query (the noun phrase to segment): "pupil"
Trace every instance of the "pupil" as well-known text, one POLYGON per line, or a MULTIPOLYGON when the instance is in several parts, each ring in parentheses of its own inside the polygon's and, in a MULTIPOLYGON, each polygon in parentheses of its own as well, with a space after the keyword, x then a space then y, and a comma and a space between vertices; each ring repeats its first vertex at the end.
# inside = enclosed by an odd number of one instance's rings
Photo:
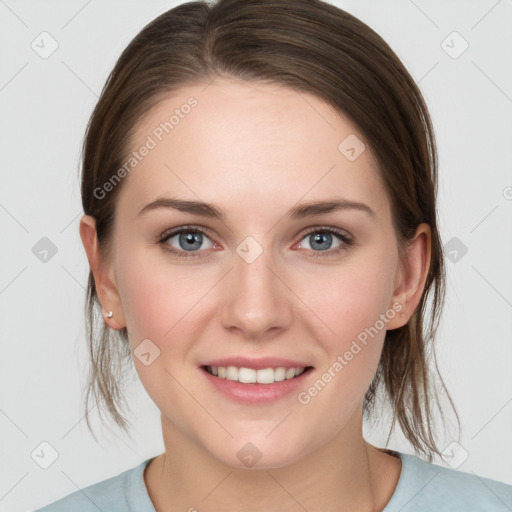
POLYGON ((182 244, 182 248, 184 244, 186 247, 183 248, 190 249, 196 249, 200 248, 201 244, 201 237, 202 237, 201 233, 197 233, 195 234, 191 234, 181 235, 180 240, 180 242, 185 242, 182 244), (196 246, 193 245, 196 244, 196 246))
POLYGON ((317 247, 323 242, 329 242, 332 237, 331 234, 327 233, 318 233, 314 235, 313 240, 312 247, 317 249, 320 250, 324 250, 328 248, 329 247, 317 247))

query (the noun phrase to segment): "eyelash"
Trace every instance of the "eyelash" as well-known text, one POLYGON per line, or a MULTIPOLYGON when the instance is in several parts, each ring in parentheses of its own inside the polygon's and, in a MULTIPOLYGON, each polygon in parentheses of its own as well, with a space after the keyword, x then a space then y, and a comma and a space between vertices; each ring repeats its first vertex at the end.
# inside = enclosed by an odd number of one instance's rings
MULTIPOLYGON (((354 239, 345 232, 339 229, 331 227, 322 226, 320 227, 315 227, 301 234, 301 240, 309 235, 316 233, 331 234, 335 235, 342 241, 342 245, 332 250, 318 251, 312 250, 312 257, 319 258, 328 257, 339 253, 339 252, 348 250, 354 243, 354 239)), ((202 257, 201 251, 189 252, 176 250, 165 243, 173 236, 184 233, 199 233, 209 238, 208 233, 198 226, 184 226, 174 230, 163 233, 160 237, 157 243, 161 244, 165 250, 181 258, 202 257)))

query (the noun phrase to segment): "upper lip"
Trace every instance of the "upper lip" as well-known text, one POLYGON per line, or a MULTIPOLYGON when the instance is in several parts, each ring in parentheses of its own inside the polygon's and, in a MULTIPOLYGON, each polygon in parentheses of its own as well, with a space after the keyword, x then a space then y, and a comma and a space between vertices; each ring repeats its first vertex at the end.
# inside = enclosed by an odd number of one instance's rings
POLYGON ((283 367, 288 368, 296 367, 305 368, 311 366, 302 362, 294 360, 275 357, 268 357, 250 358, 239 356, 235 357, 229 357, 212 360, 205 363, 201 366, 220 366, 224 367, 231 366, 255 369, 259 369, 283 367))

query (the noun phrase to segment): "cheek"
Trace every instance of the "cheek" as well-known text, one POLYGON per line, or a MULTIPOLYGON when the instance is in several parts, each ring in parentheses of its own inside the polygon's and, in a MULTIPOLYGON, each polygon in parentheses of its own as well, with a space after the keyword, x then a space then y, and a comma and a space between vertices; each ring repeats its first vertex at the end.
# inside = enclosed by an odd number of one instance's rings
POLYGON ((157 250, 152 247, 151 252, 155 257, 151 257, 150 253, 147 248, 138 249, 134 247, 125 253, 131 256, 118 259, 119 275, 123 277, 119 280, 119 289, 122 300, 124 312, 131 343, 135 344, 146 338, 151 339, 155 344, 160 345, 173 336, 188 319, 188 315, 193 314, 193 309, 204 297, 211 286, 207 271, 201 273, 199 280, 197 271, 190 267, 170 266, 157 250))
MULTIPOLYGON (((160 258, 148 259, 148 250, 133 248, 129 257, 118 260, 119 272, 123 277, 119 284, 135 369, 144 388, 161 411, 184 429, 186 425, 183 412, 191 409, 190 396, 179 383, 183 379, 179 375, 179 371, 187 357, 195 338, 194 328, 197 324, 195 315, 202 309, 194 306, 205 296, 212 285, 207 275, 201 274, 201 279, 194 278, 185 268, 173 268, 160 258), (149 353, 149 358, 143 359, 144 353, 149 353)), ((195 396, 201 391, 195 388, 196 382, 192 378, 186 385, 186 389, 195 396)))
POLYGON ((164 303, 173 297, 170 293, 164 294, 164 283, 156 270, 149 265, 140 265, 135 257, 122 262, 121 270, 123 277, 123 283, 120 290, 125 318, 132 346, 145 338, 155 340, 162 336, 165 327, 170 328, 169 324, 172 320, 169 309, 163 314, 168 304, 164 303))
MULTIPOLYGON (((336 410, 348 412, 346 408, 357 407, 373 378, 381 356, 387 323, 397 314, 391 307, 390 301, 393 295, 397 253, 392 248, 382 245, 372 250, 362 251, 345 265, 333 267, 331 272, 319 275, 302 290, 306 293, 304 301, 316 315, 313 321, 318 325, 315 338, 322 346, 325 357, 317 371, 315 388, 310 391, 322 395, 316 402, 319 408, 331 404, 336 410)), ((304 390, 306 394, 304 400, 311 398, 308 390, 304 390)))
POLYGON ((383 317, 391 320, 396 313, 393 309, 388 307, 393 288, 394 274, 385 271, 386 263, 381 260, 380 265, 348 269, 339 272, 336 279, 332 278, 323 280, 323 293, 313 292, 305 301, 322 321, 318 327, 316 339, 322 346, 325 356, 316 373, 316 379, 310 388, 303 390, 298 401, 303 404, 310 403, 320 411, 327 407, 340 412, 336 419, 332 419, 334 428, 338 422, 348 418, 361 401, 373 378, 380 359, 386 331, 386 322, 383 317))
POLYGON ((303 290, 304 302, 324 325, 329 339, 333 340, 333 348, 341 349, 360 333, 374 325, 381 314, 386 313, 391 306, 390 301, 393 293, 396 263, 392 248, 388 251, 363 253, 348 264, 337 267, 332 266, 332 271, 326 271, 314 277, 303 290))

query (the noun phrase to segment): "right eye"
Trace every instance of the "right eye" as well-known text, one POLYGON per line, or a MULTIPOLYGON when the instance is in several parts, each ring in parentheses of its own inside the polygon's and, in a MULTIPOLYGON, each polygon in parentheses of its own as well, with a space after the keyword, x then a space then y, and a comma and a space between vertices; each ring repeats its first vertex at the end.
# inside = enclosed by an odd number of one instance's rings
POLYGON ((205 231, 196 226, 188 226, 175 229, 162 235, 159 242, 164 248, 166 250, 179 257, 183 257, 183 258, 200 256, 202 251, 201 248, 206 241, 210 245, 202 249, 208 249, 217 246, 207 236, 205 231))

